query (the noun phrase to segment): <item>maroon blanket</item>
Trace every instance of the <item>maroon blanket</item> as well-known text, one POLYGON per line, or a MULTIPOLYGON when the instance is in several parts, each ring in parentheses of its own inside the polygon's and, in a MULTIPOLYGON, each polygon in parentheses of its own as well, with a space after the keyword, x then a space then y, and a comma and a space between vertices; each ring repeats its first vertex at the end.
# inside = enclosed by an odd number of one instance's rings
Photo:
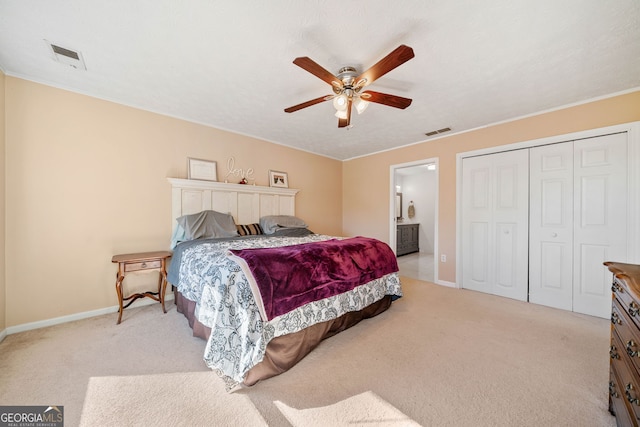
POLYGON ((233 254, 243 259, 251 271, 261 295, 268 320, 288 312, 309 302, 319 300, 340 294, 373 280, 398 271, 398 267, 396 257, 388 245, 376 239, 360 237, 341 240, 334 239, 326 241, 274 248, 231 250, 233 254))

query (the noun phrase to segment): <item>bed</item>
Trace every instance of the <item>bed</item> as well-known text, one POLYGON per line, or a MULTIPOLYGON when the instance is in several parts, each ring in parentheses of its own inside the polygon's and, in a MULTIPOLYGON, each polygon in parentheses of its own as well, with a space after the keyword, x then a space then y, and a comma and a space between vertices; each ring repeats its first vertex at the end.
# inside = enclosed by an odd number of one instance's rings
POLYGON ((174 296, 178 311, 186 316, 195 336, 205 339, 204 362, 225 381, 228 390, 254 385, 259 381, 287 371, 325 339, 388 309, 392 301, 402 296, 396 257, 386 243, 360 236, 347 238, 315 234, 309 230, 303 220, 295 216, 295 196, 298 190, 188 180, 170 179, 173 187, 173 255, 167 280, 174 286, 174 296))

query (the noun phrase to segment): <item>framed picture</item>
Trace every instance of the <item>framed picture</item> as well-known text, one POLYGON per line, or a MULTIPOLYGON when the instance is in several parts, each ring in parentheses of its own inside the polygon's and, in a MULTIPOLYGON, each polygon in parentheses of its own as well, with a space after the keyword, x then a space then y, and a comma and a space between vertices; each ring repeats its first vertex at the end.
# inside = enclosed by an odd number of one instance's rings
POLYGON ((215 161, 203 160, 202 159, 188 158, 188 179, 200 180, 213 181, 217 181, 217 165, 215 161))
POLYGON ((271 187, 279 187, 288 188, 289 186, 288 180, 288 176, 286 172, 282 172, 270 170, 269 173, 269 182, 271 187))

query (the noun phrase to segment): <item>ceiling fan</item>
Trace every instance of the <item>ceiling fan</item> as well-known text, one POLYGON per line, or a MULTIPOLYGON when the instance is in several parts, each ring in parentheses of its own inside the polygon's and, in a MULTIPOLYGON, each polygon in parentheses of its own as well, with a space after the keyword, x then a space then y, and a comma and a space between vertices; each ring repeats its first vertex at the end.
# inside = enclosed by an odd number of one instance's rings
POLYGON ((401 45, 364 72, 358 75, 355 68, 349 66, 341 68, 336 76, 328 71, 308 57, 298 57, 292 62, 332 86, 334 94, 320 97, 286 108, 285 112, 290 113, 326 101, 332 100, 338 119, 338 127, 348 127, 350 123, 352 106, 360 113, 365 109, 369 102, 372 102, 402 109, 406 108, 412 103, 411 99, 363 89, 377 79, 411 59, 415 56, 412 48, 405 45, 401 45))

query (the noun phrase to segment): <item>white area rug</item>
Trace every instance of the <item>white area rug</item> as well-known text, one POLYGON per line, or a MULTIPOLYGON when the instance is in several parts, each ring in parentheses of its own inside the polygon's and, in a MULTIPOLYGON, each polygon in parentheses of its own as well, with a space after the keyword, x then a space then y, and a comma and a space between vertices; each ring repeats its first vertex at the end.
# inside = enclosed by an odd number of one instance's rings
POLYGON ((212 372, 192 372, 155 375, 108 377, 94 377, 90 378, 81 417, 80 425, 85 427, 130 426, 213 426, 236 426, 240 425, 253 426, 267 426, 267 424, 248 397, 238 394, 230 394, 225 391, 223 382, 212 372))
POLYGON ((394 427, 407 426, 421 426, 370 390, 366 392, 346 399, 332 405, 317 408, 299 409, 292 408, 279 401, 273 402, 294 427, 323 427, 330 426, 334 427, 351 426, 390 426, 394 427))

